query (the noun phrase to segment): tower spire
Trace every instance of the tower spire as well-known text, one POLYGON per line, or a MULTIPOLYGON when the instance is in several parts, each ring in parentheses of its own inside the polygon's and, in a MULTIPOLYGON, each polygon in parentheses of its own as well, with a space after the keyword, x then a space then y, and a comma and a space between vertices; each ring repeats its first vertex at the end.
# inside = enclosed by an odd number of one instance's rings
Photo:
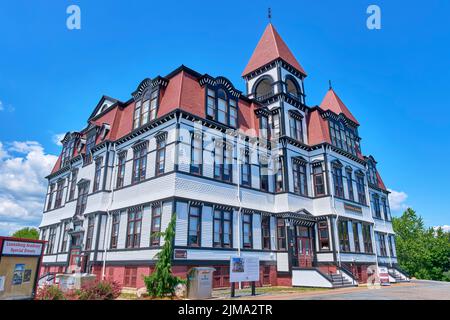
POLYGON ((268 9, 268 17, 269 23, 271 23, 272 15, 272 11, 270 6, 268 9))
POLYGON ((332 83, 330 79, 329 82, 329 90, 332 90, 332 83))

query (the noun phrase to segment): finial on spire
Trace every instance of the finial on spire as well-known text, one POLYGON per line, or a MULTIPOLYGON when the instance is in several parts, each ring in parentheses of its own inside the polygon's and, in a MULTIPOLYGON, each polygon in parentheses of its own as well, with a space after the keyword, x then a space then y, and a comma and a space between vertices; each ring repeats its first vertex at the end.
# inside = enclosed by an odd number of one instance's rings
POLYGON ((268 9, 268 17, 269 23, 271 23, 272 13, 270 6, 268 9))
POLYGON ((329 81, 329 90, 333 89, 332 88, 332 83, 330 79, 329 81))

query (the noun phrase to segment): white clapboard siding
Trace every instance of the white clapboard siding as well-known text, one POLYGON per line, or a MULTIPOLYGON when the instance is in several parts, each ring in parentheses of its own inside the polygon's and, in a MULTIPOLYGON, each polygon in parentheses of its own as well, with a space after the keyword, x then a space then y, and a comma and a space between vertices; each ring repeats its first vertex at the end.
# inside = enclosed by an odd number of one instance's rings
POLYGON ((100 231, 99 238, 98 250, 103 250, 104 248, 105 237, 106 227, 107 216, 105 215, 101 215, 99 216, 100 222, 100 226, 99 233, 100 231))
POLYGON ((252 232, 253 248, 257 250, 262 248, 261 229, 261 215, 259 214, 253 214, 252 228, 252 232))
MULTIPOLYGON (((172 202, 164 202, 163 205, 162 209, 161 224, 161 231, 164 232, 170 222, 172 214, 172 202)), ((164 237, 161 237, 161 244, 165 243, 164 242, 164 237)))
POLYGON ((202 210, 202 217, 201 222, 202 220, 201 230, 202 234, 201 235, 201 241, 202 247, 212 247, 213 245, 213 211, 211 206, 204 206, 202 210))
POLYGON ((191 154, 190 156, 191 150, 191 146, 186 143, 183 142, 178 144, 178 159, 175 160, 178 162, 178 166, 179 170, 185 172, 189 172, 190 170, 190 160, 191 154))
POLYGON ((187 202, 177 202, 175 211, 177 216, 176 226, 175 239, 175 245, 178 246, 186 246, 187 244, 187 239, 188 217, 188 206, 187 202))
POLYGON ((166 148, 165 153, 166 151, 165 158, 165 166, 164 171, 165 173, 170 172, 174 170, 174 165, 175 161, 174 156, 175 158, 175 144, 169 144, 171 145, 167 145, 166 148))
POLYGON ((128 219, 126 212, 127 211, 122 211, 120 215, 119 229, 119 233, 117 247, 119 249, 125 248, 126 244, 127 225, 128 219))
MULTIPOLYGON (((127 185, 131 184, 132 178, 132 174, 133 168, 132 170, 133 161, 131 160, 132 161, 127 161, 125 165, 124 182, 124 186, 127 185)), ((118 168, 116 168, 115 174, 117 177, 117 172, 118 168)), ((134 152, 128 152, 128 154, 132 153, 134 152)))
POLYGON ((155 176, 155 165, 156 153, 155 151, 148 153, 147 159, 146 178, 151 178, 155 176))
MULTIPOLYGON (((238 239, 239 234, 238 227, 239 223, 238 222, 238 213, 237 211, 233 211, 233 248, 238 248, 239 244, 239 237, 238 239)), ((240 247, 242 248, 242 241, 240 247)), ((242 234, 241 237, 242 239, 242 234)))
POLYGON ((140 247, 145 247, 149 246, 150 242, 151 216, 151 206, 145 206, 143 210, 142 222, 141 231, 141 236, 140 247))

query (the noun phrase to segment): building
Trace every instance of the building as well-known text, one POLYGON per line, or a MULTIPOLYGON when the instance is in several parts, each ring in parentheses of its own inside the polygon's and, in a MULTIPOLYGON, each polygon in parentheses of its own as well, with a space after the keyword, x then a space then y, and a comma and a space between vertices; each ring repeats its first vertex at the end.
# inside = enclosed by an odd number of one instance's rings
POLYGON ((377 169, 375 158, 362 154, 358 131, 359 123, 331 87, 320 105, 308 106, 305 101, 305 85, 306 73, 273 26, 269 23, 242 75, 246 85, 246 93, 240 92, 226 77, 201 74, 182 65, 164 77, 144 78, 126 103, 104 95, 95 107, 84 130, 67 133, 62 141, 63 149, 50 176, 43 218, 40 226, 41 238, 48 241, 41 272, 70 272, 74 266, 120 282, 126 287, 143 287, 142 275, 151 273, 163 239, 156 232, 164 231, 172 216, 176 215, 176 234, 174 243, 173 272, 183 277, 191 266, 215 266, 214 286, 227 287, 230 256, 241 255, 259 256, 261 285, 303 285, 333 287, 367 281, 369 265, 384 265, 396 272, 395 236, 392 227, 388 201, 388 192, 377 169))

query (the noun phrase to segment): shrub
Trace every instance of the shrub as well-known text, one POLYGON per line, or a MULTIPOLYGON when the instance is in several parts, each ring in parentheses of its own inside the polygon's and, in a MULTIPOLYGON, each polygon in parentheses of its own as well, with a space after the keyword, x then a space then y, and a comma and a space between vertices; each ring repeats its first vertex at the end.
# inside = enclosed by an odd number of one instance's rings
POLYGON ((113 281, 104 280, 102 281, 96 281, 93 283, 87 285, 77 292, 78 298, 80 300, 114 300, 120 295, 121 291, 121 287, 118 283, 113 281))
POLYGON ((63 292, 58 286, 54 285, 46 285, 38 289, 35 298, 37 300, 66 300, 65 294, 63 292))
POLYGON ((175 234, 175 219, 176 215, 174 215, 171 220, 165 232, 159 234, 156 236, 163 235, 164 237, 164 244, 160 252, 156 256, 158 260, 156 263, 154 272, 149 276, 143 278, 149 295, 152 297, 157 297, 161 298, 168 295, 173 296, 175 293, 175 287, 181 283, 185 283, 185 281, 173 275, 171 268, 171 264, 173 253, 173 249, 172 245, 175 234))

